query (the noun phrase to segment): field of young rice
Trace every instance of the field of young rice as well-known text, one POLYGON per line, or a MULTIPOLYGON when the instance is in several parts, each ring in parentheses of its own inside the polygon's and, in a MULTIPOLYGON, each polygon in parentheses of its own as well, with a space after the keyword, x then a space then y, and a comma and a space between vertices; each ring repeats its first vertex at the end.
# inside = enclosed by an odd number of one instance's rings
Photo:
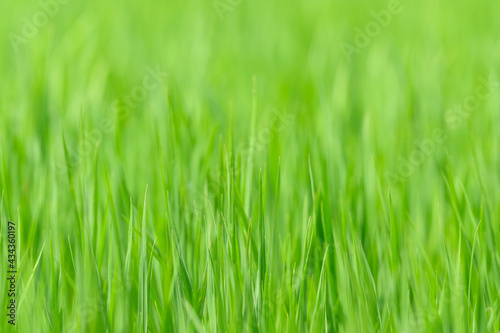
POLYGON ((0 296, 2 307, 0 332, 500 332, 500 2, 491 1, 469 2, 417 0, 332 0, 253 0, 163 1, 32 0, 0 3, 0 225, 0 296))

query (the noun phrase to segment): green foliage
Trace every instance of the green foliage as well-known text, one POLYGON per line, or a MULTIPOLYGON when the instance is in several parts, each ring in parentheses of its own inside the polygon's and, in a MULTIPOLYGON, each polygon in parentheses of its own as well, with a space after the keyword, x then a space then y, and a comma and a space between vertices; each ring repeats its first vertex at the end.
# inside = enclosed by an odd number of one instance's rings
MULTIPOLYGON (((500 332, 500 145, 500 46, 497 2, 403 1, 399 4, 380 1, 218 1, 92 1, 70 1, 52 8, 46 24, 29 28, 44 7, 36 2, 2 2, 1 38, 0 151, 0 280, 7 281, 7 222, 16 222, 17 312, 15 329, 3 315, 0 332, 435 332, 500 332), (364 35, 371 25, 380 32, 364 35)), ((8 303, 7 282, 0 289, 4 310, 8 303)))

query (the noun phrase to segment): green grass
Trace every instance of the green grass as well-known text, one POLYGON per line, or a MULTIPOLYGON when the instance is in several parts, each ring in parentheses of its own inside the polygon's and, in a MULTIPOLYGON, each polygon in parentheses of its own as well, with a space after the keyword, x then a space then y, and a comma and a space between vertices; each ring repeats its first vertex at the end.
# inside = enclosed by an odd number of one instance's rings
POLYGON ((8 220, 16 223, 17 254, 16 327, 8 324, 4 309, 0 332, 500 332, 500 84, 500 29, 497 2, 402 1, 397 13, 362 47, 355 42, 368 23, 376 22, 371 13, 393 8, 385 1, 203 1, 161 2, 72 0, 58 8, 43 26, 14 50, 11 32, 22 37, 24 27, 42 7, 35 1, 1 2, 0 39, 0 249, 0 299, 5 309, 10 299, 7 295, 8 220), (345 44, 354 45, 357 51, 346 58, 345 44))

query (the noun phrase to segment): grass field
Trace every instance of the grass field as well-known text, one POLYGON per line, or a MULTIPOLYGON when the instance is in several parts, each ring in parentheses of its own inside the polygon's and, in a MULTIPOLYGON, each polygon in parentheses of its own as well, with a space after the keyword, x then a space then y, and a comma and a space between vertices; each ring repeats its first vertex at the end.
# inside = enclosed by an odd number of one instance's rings
POLYGON ((0 3, 0 74, 0 268, 1 332, 500 332, 500 309, 500 3, 493 1, 467 2, 417 0, 369 1, 266 1, 258 0, 160 1, 35 0, 0 3))

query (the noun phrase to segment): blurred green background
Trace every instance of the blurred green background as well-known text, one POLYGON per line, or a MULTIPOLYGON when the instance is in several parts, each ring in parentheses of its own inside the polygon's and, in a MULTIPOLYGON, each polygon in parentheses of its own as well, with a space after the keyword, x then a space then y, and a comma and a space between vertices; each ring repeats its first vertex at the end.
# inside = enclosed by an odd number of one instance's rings
MULTIPOLYGON (((15 328, 3 319, 0 331, 39 332, 169 332, 176 331, 219 332, 261 331, 408 332, 495 332, 500 330, 499 184, 500 156, 500 40, 497 2, 405 1, 261 1, 233 0, 165 2, 40 1, 0 4, 0 74, 1 263, 7 260, 7 220, 17 225, 17 312, 15 328)), ((0 290, 2 304, 8 305, 7 283, 0 290)), ((6 263, 1 266, 0 280, 6 281, 6 263)))

